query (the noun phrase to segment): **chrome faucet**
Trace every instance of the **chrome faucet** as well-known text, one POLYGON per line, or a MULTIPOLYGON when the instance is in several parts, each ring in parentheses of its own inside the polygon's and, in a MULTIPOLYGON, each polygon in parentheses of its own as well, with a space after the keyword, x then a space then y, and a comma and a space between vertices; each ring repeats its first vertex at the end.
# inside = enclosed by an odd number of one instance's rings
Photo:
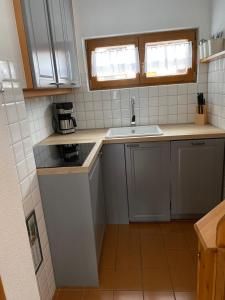
POLYGON ((135 126, 136 124, 135 118, 136 120, 135 115, 135 97, 131 97, 130 104, 131 102, 131 113, 132 117, 131 122, 131 126, 135 126))

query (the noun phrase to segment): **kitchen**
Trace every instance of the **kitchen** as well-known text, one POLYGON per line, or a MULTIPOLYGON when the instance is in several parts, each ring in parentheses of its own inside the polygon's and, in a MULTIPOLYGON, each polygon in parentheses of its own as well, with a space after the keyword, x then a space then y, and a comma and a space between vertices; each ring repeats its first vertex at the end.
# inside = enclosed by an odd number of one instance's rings
POLYGON ((223 242, 219 243, 220 222, 223 233, 224 200, 224 141, 225 137, 224 58, 223 34, 225 21, 222 12, 225 5, 218 0, 178 1, 155 1, 49 0, 2 0, 0 4, 1 24, 0 35, 4 41, 0 46, 1 156, 1 216, 0 275, 6 299, 63 299, 220 299, 225 291, 217 285, 225 282, 219 268, 213 269, 223 257, 223 242), (212 238, 213 242, 205 241, 212 238))

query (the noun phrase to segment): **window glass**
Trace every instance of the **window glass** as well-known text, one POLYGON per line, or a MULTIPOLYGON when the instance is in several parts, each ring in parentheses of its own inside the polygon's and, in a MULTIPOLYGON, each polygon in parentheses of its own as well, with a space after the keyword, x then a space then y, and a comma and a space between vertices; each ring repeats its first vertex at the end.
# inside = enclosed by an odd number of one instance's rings
POLYGON ((95 49, 92 53, 92 76, 97 77, 97 81, 103 81, 120 80, 131 79, 136 78, 136 74, 139 73, 139 61, 138 50, 135 45, 119 45, 121 46, 104 47, 100 47, 95 49))
POLYGON ((176 41, 149 43, 145 43, 145 72, 147 78, 164 76, 188 74, 188 69, 192 67, 192 42, 187 41, 183 40, 178 40, 176 41))

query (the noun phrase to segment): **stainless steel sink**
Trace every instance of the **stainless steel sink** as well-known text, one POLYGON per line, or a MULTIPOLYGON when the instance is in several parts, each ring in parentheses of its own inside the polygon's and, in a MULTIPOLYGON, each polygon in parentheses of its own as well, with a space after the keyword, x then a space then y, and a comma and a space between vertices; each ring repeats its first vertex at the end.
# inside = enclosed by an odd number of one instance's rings
POLYGON ((162 135, 163 133, 159 126, 157 125, 152 125, 148 126, 136 126, 128 127, 110 128, 108 131, 106 135, 106 138, 121 137, 140 136, 153 136, 162 135))

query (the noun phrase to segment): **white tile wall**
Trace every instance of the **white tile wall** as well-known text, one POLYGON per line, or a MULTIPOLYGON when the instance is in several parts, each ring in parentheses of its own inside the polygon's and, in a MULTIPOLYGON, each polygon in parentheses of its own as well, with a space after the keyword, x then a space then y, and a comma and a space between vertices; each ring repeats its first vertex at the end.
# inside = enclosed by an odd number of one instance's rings
POLYGON ((138 125, 159 124, 193 123, 197 98, 196 96, 197 92, 204 92, 207 96, 207 90, 208 70, 207 65, 199 65, 198 80, 196 84, 186 84, 162 86, 124 89, 97 91, 88 91, 87 80, 86 74, 81 74, 82 83, 81 88, 76 90, 74 94, 74 102, 78 127, 79 129, 94 128, 102 128, 122 126, 129 126, 131 117, 130 102, 130 97, 135 97, 135 107, 136 121, 138 125))
POLYGON ((52 124, 52 116, 51 105, 53 101, 53 97, 44 97, 40 98, 36 98, 26 99, 26 106, 28 117, 30 129, 30 133, 32 140, 32 145, 36 144, 53 133, 52 124))
POLYGON ((5 122, 8 128, 11 138, 10 142, 13 155, 18 176, 18 182, 20 185, 25 217, 27 217, 34 208, 36 212, 41 243, 44 259, 42 265, 37 274, 37 278, 40 294, 42 300, 48 300, 52 299, 55 289, 55 283, 48 240, 43 213, 34 157, 33 155, 32 142, 35 143, 51 133, 49 121, 50 114, 48 108, 48 107, 52 100, 48 99, 41 100, 37 99, 28 101, 28 116, 27 114, 24 100, 22 96, 22 91, 19 87, 19 80, 15 78, 16 66, 11 62, 0 62, 0 73, 3 78, 3 83, 5 91, 3 95, 3 108, 6 117, 5 122), (29 120, 31 125, 31 134, 29 128, 29 120))
POLYGON ((220 59, 209 64, 208 85, 208 103, 210 122, 214 125, 222 128, 225 129, 225 59, 220 59))

